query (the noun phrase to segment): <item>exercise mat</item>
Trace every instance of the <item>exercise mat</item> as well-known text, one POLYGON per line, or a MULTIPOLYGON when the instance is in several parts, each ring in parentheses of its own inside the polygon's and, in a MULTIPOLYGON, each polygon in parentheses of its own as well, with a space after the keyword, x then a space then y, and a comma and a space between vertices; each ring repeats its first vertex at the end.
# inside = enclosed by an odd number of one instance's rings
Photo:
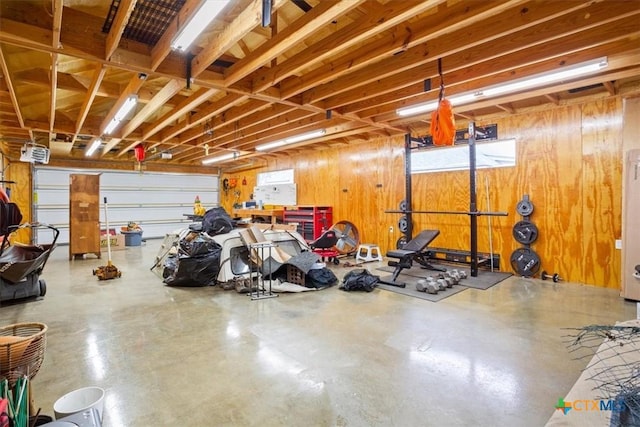
MULTIPOLYGON (((437 302, 467 289, 469 288, 458 285, 440 291, 436 294, 430 294, 426 292, 421 292, 416 290, 416 283, 418 282, 419 278, 407 275, 400 274, 396 282, 407 284, 404 288, 385 284, 378 282, 376 287, 384 290, 427 300, 433 302, 437 302)), ((382 280, 391 280, 391 275, 381 277, 382 280)))
MULTIPOLYGON (((486 290, 509 277, 513 275, 511 273, 482 270, 478 270, 478 277, 470 277, 470 270, 466 268, 449 268, 452 269, 456 269, 459 271, 465 271, 467 274, 467 278, 461 280, 459 285, 475 289, 486 290)), ((408 269, 403 269, 401 275, 410 276, 416 278, 424 278, 430 276, 437 276, 440 272, 415 266, 408 269)), ((387 272, 393 272, 395 267, 383 266, 376 269, 387 272)))

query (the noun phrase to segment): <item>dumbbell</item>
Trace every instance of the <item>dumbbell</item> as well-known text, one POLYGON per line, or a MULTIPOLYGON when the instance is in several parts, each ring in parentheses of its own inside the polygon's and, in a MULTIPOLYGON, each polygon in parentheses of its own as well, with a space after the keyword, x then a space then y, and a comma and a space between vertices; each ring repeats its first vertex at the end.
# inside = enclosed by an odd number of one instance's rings
POLYGON ((542 280, 546 280, 548 279, 553 281, 554 282, 558 282, 563 280, 559 275, 558 273, 554 273, 553 275, 548 274, 547 272, 543 270, 541 274, 541 278, 542 280))
POLYGON ((439 276, 427 278, 432 280, 435 284, 439 290, 446 290, 449 285, 446 279, 440 274, 439 276))
POLYGON ((442 273, 437 276, 437 280, 442 281, 444 281, 445 285, 445 287, 450 288, 455 284, 455 278, 448 274, 448 272, 443 272, 445 273, 442 273))
POLYGON ((460 279, 466 279, 467 277, 467 272, 464 270, 459 270, 458 273, 460 277, 460 279))
POLYGON ((459 273, 455 270, 448 270, 444 273, 445 277, 445 281, 447 277, 451 279, 452 283, 450 283, 451 286, 459 284, 460 278, 459 273))
POLYGON ((426 292, 430 294, 435 294, 438 292, 438 288, 432 278, 429 278, 425 279, 419 279, 416 285, 416 290, 420 291, 421 292, 426 292))

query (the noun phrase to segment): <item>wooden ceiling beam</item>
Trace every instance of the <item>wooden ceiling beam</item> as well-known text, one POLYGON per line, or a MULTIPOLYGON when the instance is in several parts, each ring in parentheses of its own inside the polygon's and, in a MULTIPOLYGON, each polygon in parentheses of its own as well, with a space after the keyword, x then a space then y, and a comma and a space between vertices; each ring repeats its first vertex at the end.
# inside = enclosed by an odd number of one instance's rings
POLYGON ((180 29, 180 25, 189 21, 192 16, 196 13, 200 4, 202 3, 201 0, 187 0, 181 9, 171 22, 161 37, 151 50, 151 69, 155 70, 165 59, 171 51, 171 44, 178 33, 180 29))
MULTIPOLYGON (((368 91, 371 98, 371 83, 376 82, 375 88, 379 88, 384 79, 407 70, 419 70, 420 65, 434 62, 439 58, 444 57, 442 64, 445 75, 452 70, 471 67, 474 63, 466 57, 475 55, 479 60, 485 61, 500 54, 513 53, 535 45, 545 44, 545 49, 539 49, 538 56, 545 54, 548 49, 546 43, 619 19, 611 16, 611 4, 596 3, 587 9, 589 19, 578 20, 586 13, 582 9, 563 15, 562 12, 567 9, 566 3, 562 2, 539 3, 527 11, 527 25, 520 27, 512 25, 521 14, 520 10, 510 10, 484 21, 482 25, 470 35, 465 27, 441 37, 432 39, 399 55, 387 58, 377 66, 355 72, 305 92, 302 103, 312 103, 331 97, 325 108, 335 108, 353 101, 354 96, 363 99, 360 95, 363 91, 368 91), (457 62, 451 56, 456 55, 460 58, 457 62), (505 37, 517 33, 518 37, 505 37), (539 37, 541 32, 545 34, 544 38, 539 37), (498 44, 495 39, 501 39, 498 44), (357 91, 358 87, 365 87, 357 91)), ((617 10, 619 18, 637 15, 640 9, 631 4, 621 4, 617 10)), ((421 80, 425 78, 426 73, 414 73, 421 80)), ((426 69, 433 70, 432 64, 426 69)))
MULTIPOLYGON (((193 95, 193 96, 186 99, 181 103, 162 117, 149 127, 144 127, 143 131, 142 140, 147 141, 154 135, 161 130, 167 127, 170 122, 176 120, 181 116, 188 113, 196 107, 200 105, 217 92, 217 90, 203 88, 193 95)), ((137 145, 139 141, 135 141, 120 149, 120 151, 117 155, 118 157, 123 155, 137 145)), ((157 142, 152 142, 148 149, 156 148, 161 143, 157 142)))
POLYGON ((63 0, 52 0, 52 14, 53 18, 52 23, 52 48, 60 48, 60 38, 62 26, 63 0))
POLYGON ((268 63, 274 58, 280 55, 301 42, 309 36, 347 12, 364 2, 366 0, 352 0, 344 2, 327 1, 319 3, 308 12, 285 28, 245 57, 225 71, 225 85, 231 85, 250 74, 256 69, 268 63))
MULTIPOLYGON (((215 122, 212 125, 214 131, 225 123, 230 123, 235 127, 237 126, 237 122, 240 118, 250 116, 255 113, 268 107, 264 102, 255 100, 250 100, 246 103, 244 99, 239 99, 236 106, 231 107, 222 113, 220 119, 216 124, 215 119, 215 114, 211 114, 208 112, 204 113, 205 120, 197 119, 199 123, 203 123, 207 120, 212 120, 215 122)), ((178 143, 183 144, 200 137, 206 133, 204 127, 193 127, 186 132, 180 134, 178 138, 178 143)))
MULTIPOLYGON (((118 58, 115 53, 109 62, 103 59, 104 40, 100 43, 87 42, 87 37, 76 33, 65 25, 62 37, 64 49, 54 49, 48 44, 41 43, 38 39, 49 39, 51 32, 0 18, 0 41, 46 52, 57 52, 78 57, 84 59, 103 63, 124 70, 140 73, 153 73, 149 66, 151 60, 149 56, 133 51, 125 51, 121 48, 117 49, 118 58), (22 34, 32 34, 34 38, 27 38, 22 34), (19 35, 14 34, 17 30, 19 35)), ((231 92, 267 102, 284 103, 290 105, 294 105, 279 96, 270 95, 265 93, 254 94, 248 89, 226 88, 231 92)), ((166 59, 155 73, 170 78, 183 80, 183 65, 175 63, 168 63, 166 59)), ((224 81, 214 73, 206 71, 206 80, 195 78, 195 83, 206 87, 219 89, 224 87, 224 81)), ((80 22, 84 19, 90 19, 83 14, 65 7, 65 12, 72 15, 70 22, 80 22)), ((234 22, 241 18, 250 9, 245 9, 234 22)), ((308 106, 309 111, 320 111, 316 107, 308 106)), ((386 124, 379 123, 378 127, 390 127, 386 124)), ((129 42, 127 46, 136 46, 134 42, 129 42)), ((229 31, 235 31, 235 27, 230 27, 229 31)), ((120 98, 115 105, 122 103, 120 98)), ((221 34, 225 33, 227 26, 221 34)), ((193 76, 197 75, 194 70, 193 76)))
POLYGON ((497 13, 525 2, 521 0, 513 0, 505 2, 494 1, 478 2, 459 2, 448 9, 447 18, 443 19, 441 15, 435 14, 415 22, 398 25, 374 41, 368 44, 365 49, 359 50, 350 55, 343 56, 330 63, 307 72, 304 76, 298 77, 281 82, 281 94, 285 99, 363 68, 376 62, 382 58, 397 54, 424 42, 462 28, 468 28, 475 23, 485 20, 497 13))
POLYGON ((181 82, 174 80, 170 80, 161 90, 157 92, 153 99, 149 102, 134 116, 132 120, 123 127, 122 136, 125 138, 140 126, 144 121, 163 106, 177 93, 183 88, 181 82))
MULTIPOLYGON (((52 31, 38 27, 0 17, 0 42, 9 44, 23 48, 48 53, 57 53, 88 61, 97 62, 125 71, 150 74, 154 73, 169 78, 183 79, 186 61, 184 57, 173 55, 162 63, 162 70, 154 71, 151 67, 151 59, 147 45, 127 40, 125 48, 120 46, 108 61, 104 59, 105 45, 105 36, 98 32, 89 37, 81 29, 97 25, 101 27, 102 23, 94 17, 65 7, 65 22, 61 36, 61 46, 56 48, 51 46, 52 31)), ((218 88, 222 87, 223 79, 221 74, 218 79, 211 79, 212 83, 219 81, 218 88)), ((209 75, 214 76, 215 72, 209 75)))
POLYGON ((4 51, 0 44, 0 68, 2 71, 2 75, 4 78, 7 89, 11 99, 12 106, 21 127, 24 127, 25 125, 24 119, 21 112, 15 89, 14 82, 9 71, 5 56, 4 51))
MULTIPOLYGON (((241 13, 208 43, 206 48, 195 57, 192 61, 192 76, 198 76, 217 59, 235 44, 249 33, 252 29, 261 24, 262 0, 253 0, 241 13)), ((272 11, 275 11, 285 3, 285 0, 272 0, 272 11)))
POLYGON ((71 142, 74 143, 82 128, 101 84, 106 72, 106 67, 99 63, 95 67, 91 84, 87 91, 77 118, 74 135, 71 142))
MULTIPOLYGON (((247 129, 276 117, 284 116, 296 110, 292 107, 284 105, 269 105, 263 104, 254 108, 243 106, 233 107, 225 112, 224 117, 217 122, 214 120, 212 124, 215 138, 233 137, 239 131, 244 134, 248 132, 247 129)), ((176 144, 185 145, 189 144, 202 145, 209 142, 210 138, 201 138, 205 131, 199 131, 195 129, 188 134, 182 134, 180 140, 176 140, 176 144)), ((168 140, 165 142, 169 143, 172 141, 168 140)), ((303 113, 306 114, 314 114, 312 113, 303 113)), ((291 115, 288 119, 291 120, 291 115)))
MULTIPOLYGON (((92 84, 94 77, 86 77, 62 72, 58 72, 57 79, 57 85, 58 89, 75 92, 85 93, 92 84)), ((35 69, 26 70, 14 73, 15 79, 23 83, 35 85, 49 88, 50 82, 49 77, 46 70, 42 68, 33 68, 35 69)), ((112 82, 102 81, 100 85, 97 89, 96 96, 116 99, 120 96, 122 89, 120 85, 112 82)), ((150 90, 145 90, 143 86, 138 93, 140 102, 145 103, 149 102, 155 94, 150 90)), ((107 69, 103 63, 97 63, 96 67, 107 69)))
POLYGON ((137 94, 137 91, 141 88, 145 81, 146 77, 138 75, 136 75, 131 78, 126 86, 122 91, 120 96, 111 109, 107 114, 104 119, 100 127, 101 134, 104 133, 104 130, 109 123, 114 117, 118 111, 125 102, 130 95, 137 94))
POLYGON ((245 138, 240 140, 234 145, 234 149, 254 150, 257 145, 295 136, 303 133, 321 129, 325 129, 325 134, 321 139, 326 139, 328 135, 337 132, 337 126, 344 130, 363 127, 366 125, 337 118, 327 119, 322 115, 316 115, 311 117, 293 122, 285 128, 275 128, 262 133, 259 138, 245 138))
MULTIPOLYGON (((455 114, 463 113, 475 110, 495 106, 496 103, 503 104, 517 101, 522 99, 522 94, 510 94, 496 98, 489 99, 463 105, 454 106, 454 110, 455 114)), ((609 72, 600 75, 582 79, 578 84, 587 86, 601 83, 604 81, 613 81, 634 76, 638 76, 640 72, 640 65, 626 69, 609 72)), ((526 98, 533 98, 539 96, 544 96, 550 92, 563 92, 572 89, 576 87, 576 82, 571 83, 561 83, 547 87, 527 91, 526 98)), ((392 121, 396 126, 400 126, 411 119, 404 117, 392 121)))
POLYGON ((301 53, 269 69, 257 71, 252 79, 252 87, 255 92, 260 92, 290 76, 298 73, 301 69, 309 67, 335 55, 339 52, 364 41, 374 35, 397 25, 411 17, 419 14, 444 2, 444 0, 431 0, 418 2, 391 2, 384 6, 377 3, 368 6, 368 12, 353 24, 345 27, 307 48, 301 53))
POLYGON ((512 103, 507 103, 503 104, 495 104, 495 108, 496 107, 510 114, 514 114, 516 113, 516 109, 513 107, 512 103))
POLYGON ((231 106, 236 105, 241 102, 245 101, 248 97, 243 95, 233 94, 228 94, 219 100, 213 102, 206 106, 203 106, 198 113, 190 117, 187 123, 180 127, 171 129, 167 131, 160 132, 160 138, 162 142, 164 142, 189 129, 200 124, 214 116, 221 113, 231 106))
MULTIPOLYGON (((179 91, 182 89, 181 83, 171 79, 156 95, 156 96, 139 111, 135 115, 131 120, 122 127, 118 137, 125 138, 131 134, 135 130, 149 117, 179 91)), ((116 147, 119 142, 114 140, 106 143, 103 148, 103 153, 105 153, 116 147)))
MULTIPOLYGON (((247 123, 237 120, 239 131, 244 137, 259 135, 266 131, 287 125, 292 122, 304 119, 311 116, 316 116, 319 114, 302 110, 292 110, 280 115, 271 115, 268 119, 261 122, 257 122, 247 119, 247 123)), ((222 145, 230 143, 235 137, 234 123, 230 123, 222 129, 215 133, 212 145, 222 145)))
POLYGON ((108 34, 106 38, 104 59, 109 60, 118 47, 125 28, 129 20, 130 16, 136 5, 137 0, 120 0, 116 14, 113 20, 108 34))
MULTIPOLYGON (((449 57, 450 70, 445 76, 446 92, 448 96, 469 90, 459 85, 490 76, 495 76, 501 73, 511 73, 512 77, 506 76, 506 80, 514 79, 516 70, 529 66, 537 67, 541 72, 548 63, 547 70, 559 66, 573 64, 603 56, 620 54, 628 48, 628 43, 624 40, 637 25, 633 16, 604 26, 599 33, 577 33, 547 42, 542 50, 537 44, 512 53, 509 48, 503 49, 500 45, 489 43, 486 48, 492 48, 496 56, 484 56, 485 46, 468 54, 461 53, 449 57), (592 47, 586 51, 580 51, 582 41, 592 47), (610 42, 600 34, 605 34, 612 38, 610 42), (567 52, 572 52, 570 56, 563 55, 567 52)), ((406 71, 394 77, 380 81, 375 90, 382 94, 372 98, 363 92, 359 99, 356 91, 350 95, 356 102, 339 109, 345 112, 357 112, 362 118, 394 111, 399 108, 433 99, 437 96, 437 64, 432 62, 430 74, 424 66, 422 75, 419 69, 406 71), (423 79, 432 79, 431 92, 424 92, 423 79), (395 85, 394 91, 389 85, 395 85)), ((482 88, 475 84, 476 89, 482 88)))
MULTIPOLYGON (((49 132, 51 135, 54 131, 55 120, 56 110, 56 104, 58 69, 58 54, 53 53, 55 54, 51 54, 51 60, 50 83, 50 97, 49 120, 49 132)), ((50 134, 49 140, 53 139, 50 134)))
POLYGON ((616 95, 617 91, 615 86, 613 82, 609 81, 604 81, 603 84, 607 90, 610 95, 616 95))
POLYGON ((558 95, 556 94, 544 94, 543 96, 555 105, 560 105, 560 99, 558 95))
MULTIPOLYGON (((316 113, 312 113, 298 110, 296 110, 289 113, 243 130, 241 133, 242 139, 260 138, 267 132, 289 127, 293 123, 297 123, 301 125, 306 122, 309 124, 316 123, 324 117, 316 113)), ((232 145, 238 138, 232 134, 213 139, 209 144, 212 147, 222 147, 232 145)))
MULTIPOLYGON (((23 127, 36 131, 47 133, 49 132, 49 121, 33 120, 25 120, 23 127)), ((60 133, 73 134, 74 130, 74 125, 65 123, 57 122, 56 125, 56 131, 60 133)))
POLYGON ((187 98, 173 109, 173 110, 167 113, 153 124, 144 128, 143 134, 143 138, 147 139, 155 134, 172 122, 176 120, 181 116, 191 111, 205 102, 219 92, 217 89, 201 88, 190 97, 187 98))
MULTIPOLYGON (((375 128, 364 126, 364 127, 360 124, 352 122, 342 122, 344 123, 335 124, 324 127, 326 133, 324 136, 310 140, 304 141, 294 144, 283 146, 270 151, 270 153, 276 153, 305 146, 312 144, 323 143, 331 140, 334 138, 342 138, 361 133, 366 132, 375 128)), ((304 130, 300 130, 299 132, 304 132, 304 130)))

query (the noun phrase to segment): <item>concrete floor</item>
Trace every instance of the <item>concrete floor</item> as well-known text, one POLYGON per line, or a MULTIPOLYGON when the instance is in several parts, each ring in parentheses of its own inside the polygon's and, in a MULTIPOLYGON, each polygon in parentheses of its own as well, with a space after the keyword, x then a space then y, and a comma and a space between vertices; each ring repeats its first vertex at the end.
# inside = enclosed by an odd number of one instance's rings
MULTIPOLYGON (((162 240, 150 240, 141 246, 113 252, 113 262, 123 273, 120 279, 100 281, 92 274, 94 268, 106 264, 106 258, 69 261, 66 245, 54 250, 42 276, 48 284, 48 294, 39 300, 0 307, 0 323, 41 322, 48 325, 46 357, 42 368, 33 381, 33 398, 44 414, 53 415, 53 401, 69 391, 93 384, 107 389, 103 426, 542 426, 552 415, 556 401, 568 392, 589 359, 573 360, 564 341, 569 329, 592 324, 608 324, 636 318, 636 304, 620 298, 617 290, 512 277, 485 291, 471 289, 435 303, 378 289, 370 293, 347 293, 335 288, 252 301, 246 296, 217 287, 197 288, 169 288, 150 271, 162 240)), ((336 268, 339 278, 350 269, 336 268)), ((373 271, 380 262, 367 265, 373 271)))

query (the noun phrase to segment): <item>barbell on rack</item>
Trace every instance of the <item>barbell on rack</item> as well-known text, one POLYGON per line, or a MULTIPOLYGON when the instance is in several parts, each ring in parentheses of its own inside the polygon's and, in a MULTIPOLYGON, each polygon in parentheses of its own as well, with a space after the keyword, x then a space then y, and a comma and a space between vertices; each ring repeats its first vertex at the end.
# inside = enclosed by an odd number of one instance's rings
POLYGON ((392 213, 405 214, 409 213, 414 214, 437 214, 458 215, 481 216, 508 216, 508 212, 492 212, 470 211, 437 211, 415 210, 385 210, 384 213, 392 213))

